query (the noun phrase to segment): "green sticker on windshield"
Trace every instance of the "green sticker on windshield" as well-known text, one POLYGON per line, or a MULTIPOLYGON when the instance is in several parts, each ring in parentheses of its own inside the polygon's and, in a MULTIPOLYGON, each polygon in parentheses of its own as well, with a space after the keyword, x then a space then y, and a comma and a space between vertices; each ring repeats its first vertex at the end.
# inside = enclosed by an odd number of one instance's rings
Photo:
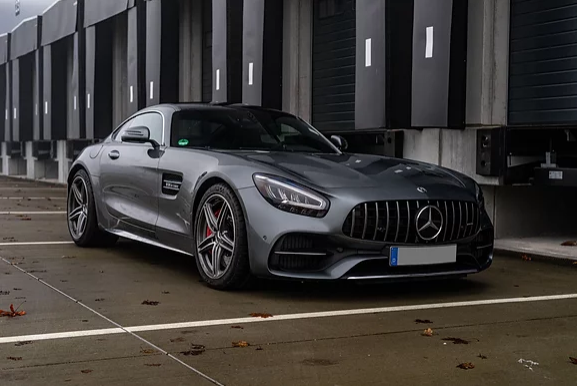
POLYGON ((178 141, 178 145, 181 146, 187 146, 189 143, 190 142, 186 139, 181 139, 178 141))

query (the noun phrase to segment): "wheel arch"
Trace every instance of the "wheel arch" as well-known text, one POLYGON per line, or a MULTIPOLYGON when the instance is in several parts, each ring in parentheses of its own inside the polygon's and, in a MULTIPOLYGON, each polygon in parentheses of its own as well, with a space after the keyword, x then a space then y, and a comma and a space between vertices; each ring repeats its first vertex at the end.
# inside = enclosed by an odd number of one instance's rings
POLYGON ((92 176, 88 168, 85 164, 81 162, 76 162, 71 168, 68 175, 67 180, 67 191, 69 192, 70 187, 75 175, 82 169, 87 175, 90 181, 89 181, 91 185, 94 199, 94 203, 96 211, 96 217, 99 228, 104 229, 102 225, 101 219, 102 215, 100 211, 100 201, 98 192, 95 189, 95 184, 92 176))

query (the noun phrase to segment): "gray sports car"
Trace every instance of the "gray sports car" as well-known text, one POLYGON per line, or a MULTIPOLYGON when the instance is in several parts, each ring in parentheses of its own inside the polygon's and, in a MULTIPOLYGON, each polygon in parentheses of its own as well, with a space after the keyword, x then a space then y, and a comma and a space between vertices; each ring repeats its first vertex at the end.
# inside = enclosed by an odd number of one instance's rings
POLYGON ((163 104, 141 110, 126 120, 103 141, 86 148, 73 163, 68 179, 68 227, 72 238, 78 246, 111 246, 120 236, 193 256, 204 281, 213 288, 232 289, 241 287, 254 277, 267 277, 320 280, 339 279, 360 280, 466 276, 486 269, 492 264, 494 229, 485 209, 482 190, 471 178, 433 165, 379 156, 346 153, 347 142, 339 136, 326 137, 300 118, 280 111, 244 105, 188 104, 163 104))

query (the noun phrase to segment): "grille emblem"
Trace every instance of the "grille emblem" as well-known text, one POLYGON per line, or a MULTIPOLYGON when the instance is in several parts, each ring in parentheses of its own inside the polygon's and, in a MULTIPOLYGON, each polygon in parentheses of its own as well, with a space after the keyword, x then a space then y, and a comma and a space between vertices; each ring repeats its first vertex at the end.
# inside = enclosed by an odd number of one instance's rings
POLYGON ((417 191, 424 194, 425 193, 427 193, 427 190, 423 187, 419 187, 418 186, 417 191))
POLYGON ((425 241, 430 241, 434 239, 439 236, 443 227, 444 223, 442 212, 435 206, 430 205, 424 207, 417 213, 415 222, 418 236, 425 241))

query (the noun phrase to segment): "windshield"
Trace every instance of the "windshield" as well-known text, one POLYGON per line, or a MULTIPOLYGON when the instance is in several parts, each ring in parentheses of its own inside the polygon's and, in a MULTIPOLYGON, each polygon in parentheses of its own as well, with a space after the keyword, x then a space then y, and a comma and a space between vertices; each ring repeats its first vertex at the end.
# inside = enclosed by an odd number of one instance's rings
POLYGON ((182 111, 173 115, 171 146, 217 149, 222 150, 257 150, 323 153, 338 153, 338 149, 319 132, 302 120, 293 116, 279 112, 245 108, 229 109, 201 109, 182 111))

